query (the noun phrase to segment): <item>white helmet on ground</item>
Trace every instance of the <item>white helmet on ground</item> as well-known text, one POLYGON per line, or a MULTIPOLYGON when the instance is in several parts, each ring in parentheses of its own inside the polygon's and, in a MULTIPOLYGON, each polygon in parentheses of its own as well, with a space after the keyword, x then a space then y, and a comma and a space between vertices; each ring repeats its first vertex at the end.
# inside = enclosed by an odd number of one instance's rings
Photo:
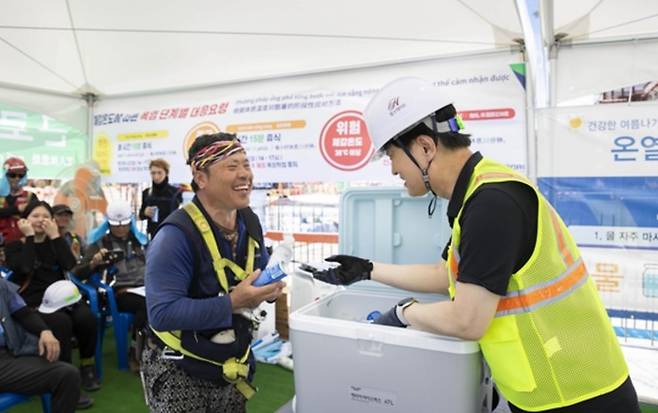
POLYGON ((106 212, 106 216, 110 225, 125 225, 130 224, 132 216, 132 210, 129 203, 126 201, 114 201, 109 204, 106 212))
POLYGON ((38 309, 39 312, 49 314, 58 310, 76 303, 81 299, 81 295, 78 289, 73 282, 66 280, 60 280, 50 285, 46 290, 43 297, 42 302, 38 309))
POLYGON ((425 122, 430 129, 440 132, 458 131, 460 129, 454 127, 455 121, 435 122, 433 126, 430 116, 440 109, 452 103, 432 84, 419 78, 405 77, 394 80, 383 87, 370 101, 364 111, 364 116, 373 145, 376 151, 381 151, 385 144, 392 140, 397 138, 420 123, 425 122))

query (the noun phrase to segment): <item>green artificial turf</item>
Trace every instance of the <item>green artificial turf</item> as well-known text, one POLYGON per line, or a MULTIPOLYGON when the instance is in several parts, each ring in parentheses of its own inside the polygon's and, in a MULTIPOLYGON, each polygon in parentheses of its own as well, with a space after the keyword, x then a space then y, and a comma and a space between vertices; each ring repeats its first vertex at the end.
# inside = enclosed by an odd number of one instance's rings
MULTIPOLYGON (((145 402, 139 377, 135 374, 117 369, 117 359, 114 349, 114 339, 111 328, 106 334, 104 341, 104 352, 103 356, 104 376, 101 390, 88 394, 95 399, 95 403, 91 408, 83 411, 93 413, 137 413, 148 412, 145 402)), ((257 370, 254 383, 259 390, 257 394, 248 402, 247 409, 249 413, 271 413, 275 412, 292 398, 294 393, 293 373, 277 365, 258 364, 257 370)), ((34 397, 30 402, 15 406, 8 411, 12 413, 36 413, 41 412, 41 403, 39 397, 34 397)))
MULTIPOLYGON (((140 381, 137 375, 117 369, 117 360, 114 348, 114 339, 111 329, 105 333, 103 362, 105 376, 102 383, 102 389, 89 395, 95 399, 95 405, 86 411, 93 413, 144 413, 149 412, 145 405, 140 381)), ((254 384, 259 388, 259 392, 248 403, 247 407, 248 413, 274 413, 294 396, 293 373, 276 365, 258 364, 254 384)), ((41 412, 40 398, 34 397, 30 402, 13 407, 9 411, 13 413, 36 413, 41 412)), ((643 413, 658 413, 658 406, 644 405, 640 406, 643 413)))

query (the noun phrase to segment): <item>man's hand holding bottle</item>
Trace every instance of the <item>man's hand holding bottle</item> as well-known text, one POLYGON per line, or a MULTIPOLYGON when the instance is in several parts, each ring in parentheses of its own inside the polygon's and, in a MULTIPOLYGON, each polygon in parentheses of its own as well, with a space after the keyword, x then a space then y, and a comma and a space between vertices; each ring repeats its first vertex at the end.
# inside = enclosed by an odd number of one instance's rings
POLYGON ((251 284, 260 276, 261 269, 255 271, 233 288, 229 294, 231 300, 233 311, 245 308, 252 309, 256 307, 264 301, 275 301, 281 294, 286 284, 280 281, 262 286, 255 286, 251 284))

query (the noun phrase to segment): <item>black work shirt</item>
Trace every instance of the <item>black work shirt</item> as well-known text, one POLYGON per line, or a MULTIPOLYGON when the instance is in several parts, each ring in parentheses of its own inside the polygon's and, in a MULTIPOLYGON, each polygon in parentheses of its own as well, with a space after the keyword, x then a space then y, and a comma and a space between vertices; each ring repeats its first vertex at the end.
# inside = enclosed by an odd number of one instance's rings
POLYGON ((14 281, 23 287, 21 295, 29 307, 38 307, 41 303, 45 290, 54 282, 65 279, 65 272, 73 268, 76 263, 76 259, 66 241, 61 236, 53 240, 45 238, 43 242, 34 242, 34 236, 27 236, 24 243, 19 240, 6 245, 6 255, 8 267, 14 271, 14 281))
MULTIPOLYGON (((534 249, 537 232, 538 201, 533 189, 519 182, 484 183, 467 200, 459 220, 461 235, 459 246, 460 263, 458 281, 479 285, 498 295, 505 296, 511 275, 519 270, 529 259, 534 249)), ((456 182, 448 207, 447 214, 451 228, 462 206, 468 185, 475 167, 484 157, 477 151, 471 156, 462 169, 456 182)), ((443 252, 443 258, 447 261, 447 253, 450 240, 443 252)))

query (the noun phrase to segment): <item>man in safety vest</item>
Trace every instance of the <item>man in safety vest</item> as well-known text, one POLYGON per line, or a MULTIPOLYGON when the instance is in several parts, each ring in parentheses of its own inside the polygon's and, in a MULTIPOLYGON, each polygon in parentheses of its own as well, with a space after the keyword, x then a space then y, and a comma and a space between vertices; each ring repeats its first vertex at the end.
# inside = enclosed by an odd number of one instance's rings
POLYGON ((438 264, 404 266, 376 263, 353 256, 335 256, 327 259, 341 264, 337 268, 315 273, 316 278, 335 284, 347 284, 364 279, 373 279, 396 287, 414 291, 448 293, 451 300, 422 304, 408 297, 374 322, 381 324, 402 327, 408 326, 440 334, 478 341, 498 389, 508 401, 513 412, 537 411, 566 412, 639 412, 638 400, 618 342, 592 279, 588 274, 576 245, 564 223, 534 185, 524 176, 501 164, 469 150, 470 138, 460 132, 463 125, 453 105, 431 84, 416 78, 401 78, 385 86, 372 98, 364 113, 374 148, 390 157, 392 173, 401 176, 410 195, 418 196, 431 192, 434 196, 427 212, 432 215, 437 196, 449 200, 447 215, 453 233, 438 264))
POLYGON ((256 390, 250 385, 255 365, 250 349, 252 322, 245 313, 265 300, 273 301, 281 294, 283 283, 279 282, 260 287, 251 286, 269 259, 264 245, 262 229, 258 218, 249 207, 253 176, 244 148, 234 134, 219 133, 197 137, 187 153, 193 177, 192 184, 196 197, 182 208, 173 212, 159 227, 147 251, 146 292, 148 319, 152 334, 142 355, 142 371, 149 407, 154 412, 209 411, 245 412, 245 402, 256 390))
POLYGON ((3 164, 2 176, 0 178, 0 235, 5 244, 24 237, 17 224, 20 216, 29 204, 39 201, 37 197, 34 193, 22 189, 27 185, 27 166, 22 159, 15 157, 9 157, 3 164))

